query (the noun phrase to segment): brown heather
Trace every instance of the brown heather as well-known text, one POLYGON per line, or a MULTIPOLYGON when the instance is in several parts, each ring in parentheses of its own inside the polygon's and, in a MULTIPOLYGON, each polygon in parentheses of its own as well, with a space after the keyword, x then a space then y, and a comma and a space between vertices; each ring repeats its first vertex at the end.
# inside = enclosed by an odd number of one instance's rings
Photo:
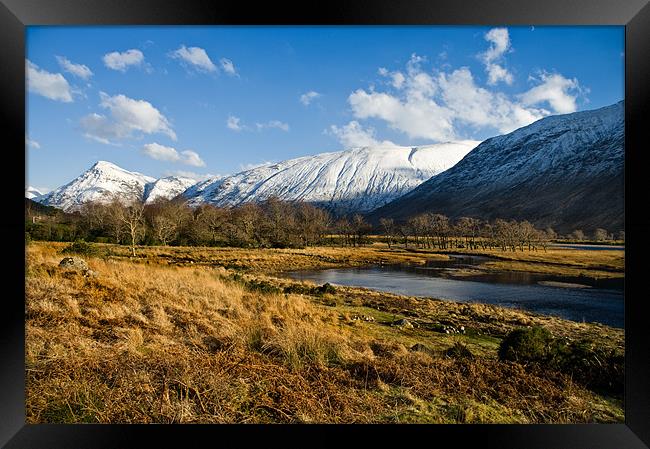
MULTIPOLYGON (((222 423, 321 422, 330 423, 423 422, 440 423, 623 422, 622 402, 598 395, 561 374, 497 360, 498 340, 511 328, 541 322, 558 335, 589 335, 603 344, 622 346, 622 331, 479 305, 466 305, 404 297, 356 289, 337 288, 335 294, 311 294, 308 285, 269 276, 284 259, 284 250, 194 249, 156 248, 139 251, 139 259, 128 259, 128 248, 106 246, 115 256, 85 258, 97 277, 88 277, 59 269, 61 244, 32 243, 27 246, 26 289, 26 342, 27 420, 31 423, 60 422, 142 423, 222 423), (434 321, 461 324, 475 332, 464 335, 445 335, 426 326, 434 321), (476 357, 446 357, 444 350, 459 342, 465 343, 476 357), (413 329, 394 328, 386 323, 404 316, 418 325, 413 329), (281 293, 290 284, 305 289, 305 294, 281 293), (355 314, 372 315, 376 321, 353 320, 355 314), (252 279, 275 288, 251 288, 252 279), (427 350, 408 350, 416 343, 427 350)), ((312 259, 341 264, 342 253, 336 249, 312 248, 309 257, 299 250, 285 250, 289 266, 312 259)), ((374 258, 358 249, 349 250, 348 263, 374 258)))

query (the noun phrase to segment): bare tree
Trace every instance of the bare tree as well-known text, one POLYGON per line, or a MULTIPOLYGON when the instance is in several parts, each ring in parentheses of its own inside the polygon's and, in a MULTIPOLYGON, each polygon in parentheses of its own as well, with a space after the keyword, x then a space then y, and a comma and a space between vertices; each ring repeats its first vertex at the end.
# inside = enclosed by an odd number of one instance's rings
POLYGON ((569 237, 575 240, 583 240, 585 239, 585 235, 583 231, 579 229, 575 229, 569 236, 569 237))
POLYGON ((595 240, 599 241, 603 241, 608 239, 609 235, 607 231, 605 229, 601 228, 596 228, 593 235, 595 240))
POLYGON ((395 226, 393 218, 380 218, 380 224, 386 236, 389 249, 391 248, 391 244, 395 233, 395 226))
POLYGON ((337 233, 341 236, 343 236, 342 246, 347 245, 352 247, 353 242, 352 237, 353 229, 351 224, 347 218, 343 217, 338 220, 335 225, 337 233))
POLYGON ((331 223, 331 217, 329 213, 322 209, 318 208, 306 203, 299 203, 297 207, 295 222, 295 226, 302 245, 304 246, 315 243, 321 240, 331 223))
POLYGON ((356 240, 356 246, 361 246, 363 237, 369 233, 372 227, 364 220, 363 216, 359 214, 355 214, 352 219, 352 228, 354 233, 354 237, 353 244, 356 240))
POLYGON ((143 200, 134 200, 130 203, 125 205, 119 205, 122 207, 116 208, 117 218, 123 225, 130 240, 131 255, 135 258, 135 248, 137 244, 142 238, 145 232, 145 223, 144 216, 145 206, 143 200))

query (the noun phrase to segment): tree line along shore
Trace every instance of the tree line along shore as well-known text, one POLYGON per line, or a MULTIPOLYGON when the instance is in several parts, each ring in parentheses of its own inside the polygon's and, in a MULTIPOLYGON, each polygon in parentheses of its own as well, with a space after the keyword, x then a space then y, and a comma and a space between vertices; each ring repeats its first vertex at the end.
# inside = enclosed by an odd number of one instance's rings
POLYGON ((153 203, 134 202, 127 204, 117 200, 105 203, 85 203, 79 211, 68 213, 26 199, 26 239, 57 241, 85 240, 90 242, 127 244, 133 248, 137 245, 214 246, 269 248, 296 248, 327 245, 360 246, 379 240, 391 246, 400 245, 406 248, 500 250, 505 251, 544 250, 554 241, 608 244, 624 242, 624 231, 613 233, 601 228, 595 228, 589 235, 578 229, 562 236, 551 228, 539 229, 527 221, 498 219, 487 221, 472 217, 463 217, 453 220, 442 214, 427 213, 415 215, 400 223, 388 218, 382 218, 373 226, 360 214, 338 217, 321 208, 302 202, 287 202, 271 198, 261 203, 246 203, 237 207, 223 208, 207 205, 191 208, 183 201, 160 199, 153 203))

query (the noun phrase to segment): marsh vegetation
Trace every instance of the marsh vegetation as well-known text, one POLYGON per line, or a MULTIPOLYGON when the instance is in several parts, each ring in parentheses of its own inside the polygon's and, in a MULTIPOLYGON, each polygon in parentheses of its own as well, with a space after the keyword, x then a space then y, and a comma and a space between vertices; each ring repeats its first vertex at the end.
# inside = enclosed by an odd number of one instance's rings
MULTIPOLYGON (((581 323, 483 304, 466 304, 390 294, 352 287, 327 286, 295 281, 279 276, 286 269, 338 267, 385 261, 415 262, 448 256, 424 249, 389 248, 384 242, 362 247, 320 247, 277 249, 137 246, 135 258, 129 246, 93 243, 84 257, 96 277, 57 267, 69 244, 32 242, 26 246, 26 365, 28 422, 418 422, 447 423, 480 422, 622 422, 623 330, 596 324, 581 323), (515 339, 513 332, 543 328, 541 336, 515 339)), ((559 250, 508 253, 544 257, 524 263, 590 271, 620 270, 620 262, 608 255, 573 255, 565 265, 556 265, 559 250)))

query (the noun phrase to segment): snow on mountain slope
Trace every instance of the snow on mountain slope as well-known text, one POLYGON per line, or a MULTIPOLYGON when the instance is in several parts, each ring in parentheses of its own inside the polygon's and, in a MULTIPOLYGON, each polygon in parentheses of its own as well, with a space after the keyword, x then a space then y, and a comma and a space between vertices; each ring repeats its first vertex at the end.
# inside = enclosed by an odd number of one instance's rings
POLYGON ((66 211, 72 211, 80 208, 83 203, 93 201, 108 201, 114 195, 123 198, 142 198, 147 184, 155 182, 157 179, 135 172, 131 172, 121 168, 114 164, 104 161, 98 161, 89 169, 69 183, 39 198, 38 201, 43 204, 57 207, 66 211))
POLYGON ((183 194, 192 206, 208 203, 218 206, 231 206, 253 201, 261 201, 273 196, 290 201, 298 200, 316 203, 342 212, 347 211, 362 212, 374 209, 409 191, 421 183, 453 166, 481 142, 475 141, 460 141, 416 147, 405 147, 387 146, 356 148, 339 152, 325 153, 268 164, 225 177, 203 181, 189 188, 183 194))
POLYGON ((624 105, 623 101, 604 108, 548 117, 508 134, 486 140, 451 169, 422 184, 407 194, 370 214, 369 218, 375 222, 381 217, 404 219, 414 214, 429 211, 456 217, 464 215, 486 219, 499 217, 531 220, 541 226, 552 226, 559 230, 606 228, 612 230, 622 229, 623 221, 624 105))
POLYGON ((39 197, 43 195, 43 193, 31 186, 29 186, 25 191, 25 197, 33 200, 37 200, 39 197))
POLYGON ((158 179, 153 182, 146 185, 144 195, 147 204, 151 203, 160 198, 169 199, 173 198, 184 192, 186 189, 195 184, 195 180, 189 178, 174 176, 167 177, 158 179))

